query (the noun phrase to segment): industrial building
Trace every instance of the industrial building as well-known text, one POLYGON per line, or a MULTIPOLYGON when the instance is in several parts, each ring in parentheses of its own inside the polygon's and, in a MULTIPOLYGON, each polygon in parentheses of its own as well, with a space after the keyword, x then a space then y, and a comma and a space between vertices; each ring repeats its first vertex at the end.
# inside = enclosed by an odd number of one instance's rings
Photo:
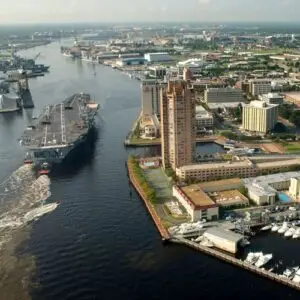
POLYGON ((216 227, 212 227, 208 229, 207 229, 203 236, 213 243, 215 247, 220 249, 234 254, 238 251, 238 247, 239 243, 243 240, 244 236, 240 234, 238 234, 228 230, 224 230, 220 228, 216 227))
POLYGON ((282 96, 277 93, 267 93, 269 94, 264 94, 259 96, 259 100, 266 102, 268 104, 276 104, 280 105, 283 104, 283 96, 282 96))
POLYGON ((183 206, 186 210, 190 217, 193 222, 205 219, 208 220, 217 220, 219 217, 219 208, 209 196, 200 188, 196 185, 192 185, 184 187, 173 186, 173 195, 183 206))
POLYGON ((271 92, 271 81, 268 79, 254 79, 249 81, 250 85, 249 87, 251 95, 253 96, 257 96, 263 94, 267 94, 271 92))
POLYGON ((203 130, 204 129, 210 129, 213 127, 214 121, 213 114, 212 114, 207 111, 206 111, 204 107, 200 105, 197 105, 196 108, 196 124, 197 130, 198 132, 203 130))
POLYGON ((209 103, 238 102, 244 102, 244 98, 242 90, 237 88, 225 87, 227 88, 210 88, 204 91, 204 101, 209 104, 209 103))
POLYGON ((166 62, 171 61, 173 60, 171 56, 166 52, 162 52, 158 53, 148 53, 144 54, 144 58, 149 62, 151 63, 160 62, 166 62))
POLYGON ((148 61, 141 57, 133 57, 129 58, 121 58, 117 60, 116 61, 116 65, 122 67, 126 66, 130 66, 143 65, 147 63, 147 62, 148 61))
POLYGON ((278 112, 278 105, 274 104, 268 104, 263 101, 254 100, 249 104, 243 106, 243 129, 257 134, 264 134, 272 130, 277 122, 278 112))
POLYGON ((174 170, 179 167, 191 164, 194 156, 196 135, 195 116, 195 103, 194 92, 187 82, 183 81, 169 81, 166 89, 161 91, 161 125, 162 147, 162 161, 164 168, 170 167, 174 170))

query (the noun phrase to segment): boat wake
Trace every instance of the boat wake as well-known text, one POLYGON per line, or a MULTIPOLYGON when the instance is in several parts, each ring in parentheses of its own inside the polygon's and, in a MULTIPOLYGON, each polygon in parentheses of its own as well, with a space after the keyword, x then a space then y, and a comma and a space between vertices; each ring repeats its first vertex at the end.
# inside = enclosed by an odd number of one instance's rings
POLYGON ((15 231, 24 226, 30 221, 43 215, 43 213, 39 213, 36 218, 30 218, 26 217, 31 213, 33 215, 37 209, 36 207, 40 205, 40 201, 45 201, 51 196, 50 187, 50 178, 45 175, 36 178, 32 170, 30 165, 24 165, 15 171, 5 180, 0 185, 0 251, 6 243, 10 241, 15 231))

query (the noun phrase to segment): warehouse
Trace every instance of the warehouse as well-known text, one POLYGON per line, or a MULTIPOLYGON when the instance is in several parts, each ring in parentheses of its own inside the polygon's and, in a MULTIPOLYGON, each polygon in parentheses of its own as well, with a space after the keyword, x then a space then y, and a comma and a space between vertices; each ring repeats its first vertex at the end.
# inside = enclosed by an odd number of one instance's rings
POLYGON ((116 61, 116 65, 123 67, 124 66, 139 65, 143 65, 147 62, 144 58, 140 57, 137 57, 133 58, 125 58, 119 59, 116 61))
POLYGON ((219 217, 219 211, 218 207, 212 199, 204 192, 200 189, 198 185, 192 185, 183 187, 173 186, 173 196, 177 198, 177 199, 184 207, 190 216, 193 222, 205 219, 208 220, 217 220, 219 217))
POLYGON ((171 61, 173 60, 171 56, 166 52, 162 52, 158 53, 148 53, 144 54, 144 58, 149 62, 166 62, 171 61))
POLYGON ((221 229, 216 227, 212 227, 207 230, 206 231, 203 236, 213 243, 215 247, 228 252, 235 254, 238 250, 238 245, 241 240, 243 240, 243 236, 234 232, 221 229))

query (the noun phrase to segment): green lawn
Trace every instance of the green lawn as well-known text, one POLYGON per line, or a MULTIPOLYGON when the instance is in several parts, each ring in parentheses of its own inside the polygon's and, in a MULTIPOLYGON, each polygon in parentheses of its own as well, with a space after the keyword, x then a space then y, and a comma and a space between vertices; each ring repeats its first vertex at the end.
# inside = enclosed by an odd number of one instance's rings
POLYGON ((289 144, 285 144, 284 147, 286 152, 291 152, 289 153, 296 152, 300 152, 300 143, 287 143, 289 144))

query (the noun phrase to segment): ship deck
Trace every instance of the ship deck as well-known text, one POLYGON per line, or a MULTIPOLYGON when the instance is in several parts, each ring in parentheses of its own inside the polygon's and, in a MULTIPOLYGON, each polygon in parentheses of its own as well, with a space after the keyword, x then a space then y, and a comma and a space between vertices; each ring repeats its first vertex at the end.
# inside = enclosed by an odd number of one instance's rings
POLYGON ((86 94, 76 94, 57 105, 47 106, 37 120, 31 126, 26 129, 22 138, 23 145, 26 147, 35 148, 44 147, 42 148, 63 147, 75 141, 83 135, 87 133, 89 126, 85 123, 84 119, 89 108, 85 105, 90 101, 90 96, 86 94))

